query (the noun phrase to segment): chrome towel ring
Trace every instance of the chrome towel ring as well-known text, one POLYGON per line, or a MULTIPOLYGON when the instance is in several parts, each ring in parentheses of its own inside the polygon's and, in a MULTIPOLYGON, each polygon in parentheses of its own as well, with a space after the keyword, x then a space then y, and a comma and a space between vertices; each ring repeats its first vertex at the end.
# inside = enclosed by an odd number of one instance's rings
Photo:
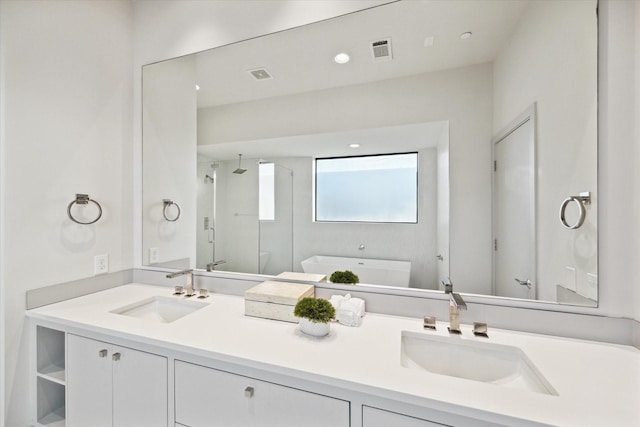
POLYGON ((179 205, 175 202, 169 199, 163 199, 163 216, 166 220, 170 222, 174 222, 178 220, 180 217, 181 213, 181 209, 179 205), (177 208, 177 213, 175 217, 173 218, 169 218, 167 214, 167 209, 173 205, 177 208))
POLYGON ((102 208, 100 204, 96 201, 92 199, 86 194, 76 194, 76 199, 69 203, 67 210, 68 215, 70 219, 74 222, 79 224, 86 225, 92 224, 96 222, 101 218, 102 214, 102 208), (92 221, 84 222, 78 220, 72 215, 71 210, 74 204, 85 205, 89 204, 89 202, 95 204, 98 209, 98 214, 96 218, 92 221))
POLYGON ((575 229, 580 228, 583 224, 586 217, 586 209, 585 205, 589 205, 591 202, 591 196, 590 192, 581 192, 579 196, 571 196, 565 199, 562 203, 560 210, 560 220, 562 224, 565 228, 571 229, 575 229), (576 223, 572 225, 568 224, 565 215, 567 206, 572 202, 577 204, 579 211, 579 217, 576 223))

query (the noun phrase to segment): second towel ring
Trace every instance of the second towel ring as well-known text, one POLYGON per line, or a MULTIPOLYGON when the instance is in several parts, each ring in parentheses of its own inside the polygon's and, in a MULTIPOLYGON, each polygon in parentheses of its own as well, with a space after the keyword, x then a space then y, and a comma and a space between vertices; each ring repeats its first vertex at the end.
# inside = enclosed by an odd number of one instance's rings
POLYGON ((79 224, 86 225, 92 224, 96 222, 101 218, 102 214, 102 208, 100 204, 96 201, 92 199, 86 194, 76 194, 76 199, 70 202, 67 209, 68 217, 74 222, 79 224), (74 204, 85 205, 89 204, 89 202, 95 204, 98 209, 98 214, 96 218, 92 221, 84 222, 78 220, 72 215, 71 210, 74 204))
POLYGON ((591 197, 590 192, 583 192, 578 196, 571 196, 565 199, 562 204, 560 210, 560 220, 562 224, 565 228, 571 229, 575 229, 580 228, 583 224, 585 220, 586 216, 586 210, 585 205, 591 204, 591 197), (572 225, 568 224, 565 215, 567 206, 572 202, 574 202, 577 204, 579 211, 579 217, 576 223, 572 225))
POLYGON ((179 205, 175 202, 169 199, 163 199, 163 216, 166 220, 170 222, 174 222, 178 220, 180 217, 181 213, 181 209, 179 205), (167 215, 167 209, 173 205, 177 208, 177 213, 175 217, 170 219, 167 215))

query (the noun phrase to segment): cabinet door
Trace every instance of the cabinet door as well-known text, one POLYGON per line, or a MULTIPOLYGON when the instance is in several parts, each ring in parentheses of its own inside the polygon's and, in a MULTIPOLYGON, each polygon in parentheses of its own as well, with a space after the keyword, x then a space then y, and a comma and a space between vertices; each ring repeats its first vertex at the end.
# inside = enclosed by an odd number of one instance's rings
POLYGON ((168 396, 167 373, 167 358, 160 356, 127 348, 118 347, 114 349, 116 357, 112 364, 113 368, 113 427, 151 427, 168 426, 168 396))
POLYGON ((316 394, 187 363, 176 361, 175 368, 175 380, 176 422, 195 427, 300 427, 348 427, 350 423, 350 408, 348 402, 316 394))
POLYGON ((110 427, 112 423, 112 368, 111 353, 109 344, 68 334, 67 341, 67 394, 68 398, 66 406, 67 412, 66 426, 71 427, 110 427))
POLYGON ((363 427, 387 427, 391 426, 396 427, 447 427, 449 426, 425 420, 379 409, 366 406, 363 406, 363 427))

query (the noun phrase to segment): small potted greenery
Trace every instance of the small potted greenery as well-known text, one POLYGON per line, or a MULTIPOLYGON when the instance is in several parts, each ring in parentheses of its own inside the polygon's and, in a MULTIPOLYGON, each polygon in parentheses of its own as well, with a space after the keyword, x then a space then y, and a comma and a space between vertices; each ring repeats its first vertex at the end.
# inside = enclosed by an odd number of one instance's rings
POLYGON ((330 326, 329 322, 335 317, 335 309, 329 301, 324 299, 310 297, 306 297, 298 301, 294 309, 294 315, 300 318, 300 328, 302 332, 313 336, 322 337, 329 333, 330 326))
POLYGON ((330 277, 330 281, 333 283, 354 284, 359 283, 359 277, 351 271, 347 270, 343 271, 337 271, 333 273, 330 277))

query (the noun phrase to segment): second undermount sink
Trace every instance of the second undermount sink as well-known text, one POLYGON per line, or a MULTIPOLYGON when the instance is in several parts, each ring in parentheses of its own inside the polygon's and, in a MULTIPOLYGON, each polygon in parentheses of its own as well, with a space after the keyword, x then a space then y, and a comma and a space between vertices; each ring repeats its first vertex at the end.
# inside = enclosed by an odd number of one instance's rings
POLYGON ((524 390, 553 395, 558 394, 522 350, 516 347, 493 343, 462 339, 458 337, 447 337, 430 335, 402 330, 401 337, 401 366, 408 368, 426 371, 437 374, 450 376, 524 390))
POLYGON ((109 312, 113 313, 143 319, 152 320, 162 323, 170 323, 196 311, 208 305, 208 303, 180 299, 180 297, 171 297, 155 296, 123 306, 109 312))

